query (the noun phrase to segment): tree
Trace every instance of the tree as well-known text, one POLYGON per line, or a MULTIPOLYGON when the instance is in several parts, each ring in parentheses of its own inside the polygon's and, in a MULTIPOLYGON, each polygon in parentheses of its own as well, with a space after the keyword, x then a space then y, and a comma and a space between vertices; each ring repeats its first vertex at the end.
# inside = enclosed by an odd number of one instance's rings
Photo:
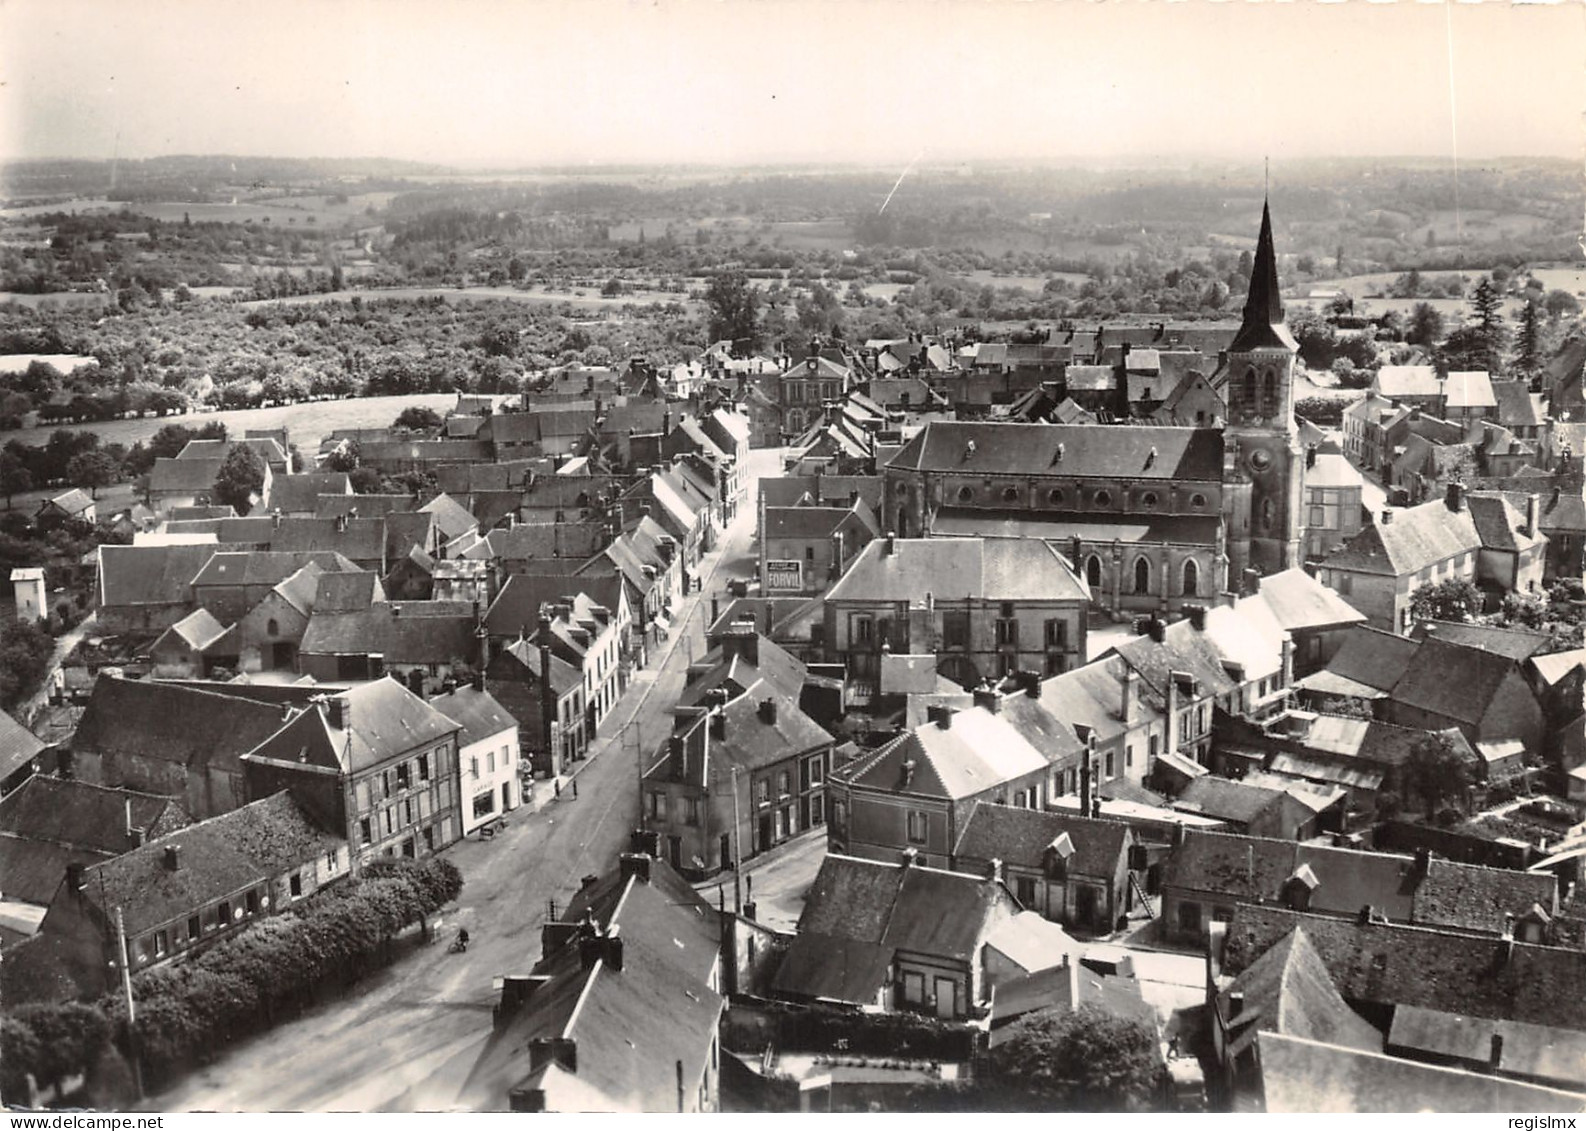
POLYGON ((360 446, 355 439, 344 439, 324 458, 323 467, 326 471, 351 473, 359 468, 361 455, 360 446))
POLYGON ((426 432, 439 430, 443 424, 443 420, 437 412, 425 406, 413 405, 404 409, 393 422, 392 428, 426 432))
POLYGON ((1048 1109, 1088 1111, 1139 1110, 1150 1107, 1160 1091, 1163 1067, 1154 1027, 1138 1019, 1119 1016, 1088 1003, 1073 1011, 1041 1010, 1011 1025, 1005 1040, 992 1050, 992 1068, 999 1081, 1038 1097, 1048 1109))
POLYGON ((13 495, 25 492, 33 488, 33 477, 26 465, 12 450, 0 451, 0 494, 4 494, 8 511, 11 507, 13 495))
POLYGON ((360 467, 353 470, 349 476, 350 484, 355 494, 373 494, 380 493, 383 485, 382 477, 372 468, 360 467))
POLYGON ((250 447, 239 444, 231 448, 221 465, 214 484, 213 498, 217 505, 231 505, 239 515, 246 515, 260 499, 267 469, 263 459, 250 447))
POLYGON ((706 290, 705 300, 709 308, 709 336, 714 341, 746 341, 750 350, 758 346, 758 318, 759 296, 743 270, 716 273, 706 290))
POLYGON ((1443 335, 1443 317, 1439 311, 1426 302, 1418 302, 1412 309, 1408 326, 1403 339, 1408 343, 1432 348, 1443 335))
POLYGON ((1502 314, 1503 296, 1490 277, 1484 277, 1472 292, 1471 301, 1476 317, 1476 324, 1485 357, 1483 367, 1490 373, 1496 374, 1500 369, 1503 349, 1507 339, 1508 329, 1502 314))
POLYGON ((1529 378, 1539 370, 1541 362, 1540 318, 1538 304, 1528 301, 1521 306, 1520 323, 1517 339, 1516 369, 1522 376, 1529 378))
POLYGON ((1428 732, 1412 747, 1404 766, 1402 785, 1407 794, 1420 796, 1425 802, 1427 815, 1431 816, 1445 800, 1466 800, 1471 783, 1470 769, 1454 748, 1453 740, 1448 733, 1428 732))
POLYGON ((1580 311, 1580 302, 1572 295, 1563 289, 1555 289, 1548 292, 1543 300, 1550 317, 1558 318, 1566 314, 1574 314, 1580 311))
POLYGON ((72 458, 67 466, 67 479, 75 486, 89 490, 92 498, 97 498, 97 489, 115 482, 120 465, 110 452, 95 449, 82 453, 72 458))
POLYGON ((1412 593, 1410 604, 1411 615, 1418 621, 1437 620, 1457 622, 1467 622, 1482 611, 1483 603, 1481 593, 1473 583, 1464 579, 1451 578, 1442 582, 1423 584, 1412 593))

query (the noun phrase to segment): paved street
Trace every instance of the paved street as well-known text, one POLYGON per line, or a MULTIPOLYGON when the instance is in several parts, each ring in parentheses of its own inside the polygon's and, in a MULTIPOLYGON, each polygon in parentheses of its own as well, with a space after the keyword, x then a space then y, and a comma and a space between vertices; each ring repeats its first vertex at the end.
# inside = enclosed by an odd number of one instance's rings
POLYGON ((688 661, 703 654, 703 625, 711 598, 732 578, 748 576, 759 473, 777 474, 779 451, 754 452, 747 497, 722 543, 703 565, 704 592, 684 601, 671 638, 648 670, 639 673, 602 727, 590 758, 575 772, 579 797, 565 778, 559 800, 548 782, 536 782, 535 813, 519 810, 504 833, 489 841, 467 840, 448 851, 467 879, 459 906, 442 914, 438 941, 370 977, 347 997, 230 1049, 212 1065, 149 1101, 150 1109, 176 1111, 305 1111, 432 1110, 449 1108, 491 1026, 492 980, 505 973, 527 972, 539 956, 539 930, 551 898, 563 905, 584 875, 607 869, 624 848, 638 815, 638 749, 654 749, 671 729, 669 710, 682 686, 688 661), (472 940, 467 954, 448 954, 445 944, 459 926, 467 926, 472 940))

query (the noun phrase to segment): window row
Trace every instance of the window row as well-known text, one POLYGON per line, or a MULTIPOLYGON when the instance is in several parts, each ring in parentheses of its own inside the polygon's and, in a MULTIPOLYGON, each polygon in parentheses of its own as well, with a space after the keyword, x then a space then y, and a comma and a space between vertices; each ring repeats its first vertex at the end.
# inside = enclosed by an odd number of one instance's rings
MULTIPOLYGON (((1030 497, 1042 499, 1049 507, 1060 508, 1070 505, 1072 492, 1072 504, 1078 506, 1084 505, 1084 492, 1079 489, 1050 488, 1043 493, 1036 489, 1030 497)), ((1025 499, 1025 492, 1015 485, 984 487, 985 499, 1011 504, 1019 504, 1025 499)), ((1130 510, 1156 510, 1162 503, 1160 492, 1147 490, 1136 494, 1131 504, 1126 504, 1130 510)), ((1110 489, 1102 488, 1090 493, 1090 505, 1097 508, 1108 508, 1113 505, 1114 495, 1110 489)), ((974 503, 981 494, 975 487, 965 484, 958 487, 954 493, 954 499, 958 504, 974 503)), ((1189 508, 1202 512, 1208 505, 1207 496, 1199 492, 1189 495, 1189 508)), ((906 485, 899 482, 897 493, 901 496, 906 493, 906 485)))
MULTIPOLYGON (((1132 571, 1131 595, 1144 596, 1153 594, 1152 582, 1156 572, 1150 560, 1142 555, 1135 559, 1132 571)), ((1188 597, 1200 596, 1199 565, 1194 559, 1186 559, 1179 572, 1180 595, 1188 597)), ((1102 588, 1104 573, 1101 558, 1095 553, 1086 558, 1085 575, 1087 584, 1094 590, 1102 588)))

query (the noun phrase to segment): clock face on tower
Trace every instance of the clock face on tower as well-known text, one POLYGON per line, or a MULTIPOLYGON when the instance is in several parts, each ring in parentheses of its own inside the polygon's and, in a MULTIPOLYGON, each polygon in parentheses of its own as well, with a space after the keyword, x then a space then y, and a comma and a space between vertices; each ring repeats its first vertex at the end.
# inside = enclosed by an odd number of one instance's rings
POLYGON ((1246 459, 1251 470, 1259 474, 1268 471, 1273 463, 1273 457, 1266 449, 1257 449, 1252 451, 1246 459))

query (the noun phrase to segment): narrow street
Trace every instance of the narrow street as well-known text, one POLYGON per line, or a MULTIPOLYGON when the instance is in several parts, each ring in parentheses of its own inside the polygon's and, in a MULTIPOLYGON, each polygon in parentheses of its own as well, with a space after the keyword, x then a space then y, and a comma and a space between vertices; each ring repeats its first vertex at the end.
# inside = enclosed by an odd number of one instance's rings
POLYGON ((533 810, 518 809, 505 831, 490 841, 465 840, 447 851, 467 880, 459 904, 439 916, 436 941, 369 977, 348 996, 228 1049, 216 1062, 148 1101, 147 1109, 170 1111, 318 1111, 447 1110, 490 1031, 495 979, 506 973, 526 973, 540 956, 539 928, 553 899, 562 907, 584 875, 606 870, 625 849, 638 817, 638 753, 658 747, 671 728, 670 709, 683 685, 687 664, 704 653, 703 633, 712 595, 753 572, 750 551, 760 474, 777 474, 781 452, 770 450, 752 453, 746 496, 719 546, 702 564, 703 591, 683 601, 671 637, 633 681, 603 725, 589 757, 562 786, 559 799, 548 781, 537 782, 533 810), (448 954, 446 945, 459 926, 468 928, 472 942, 466 954, 448 954))

